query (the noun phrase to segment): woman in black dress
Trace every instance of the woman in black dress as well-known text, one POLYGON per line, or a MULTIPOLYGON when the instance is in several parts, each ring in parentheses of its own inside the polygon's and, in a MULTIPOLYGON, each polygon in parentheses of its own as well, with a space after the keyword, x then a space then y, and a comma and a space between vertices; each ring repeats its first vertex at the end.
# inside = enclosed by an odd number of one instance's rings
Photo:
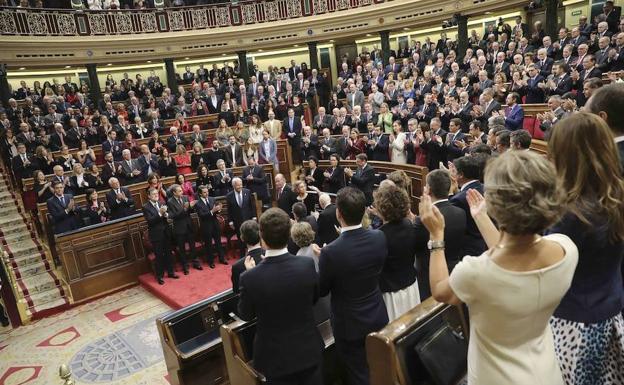
POLYGON ((56 163, 50 152, 43 146, 37 146, 35 153, 35 157, 33 162, 37 169, 43 171, 44 175, 48 175, 52 174, 54 165, 56 165, 56 163))
MULTIPOLYGON (((304 203, 307 209, 308 215, 317 210, 316 209, 316 205, 318 198, 318 194, 308 193, 308 187, 304 181, 298 180, 300 181, 295 182, 293 186, 293 191, 296 195, 296 202, 300 202, 304 203)), ((310 189, 314 191, 314 188, 310 189)))
POLYGON ((92 225, 104 222, 108 220, 109 212, 105 205, 102 201, 98 202, 98 193, 94 188, 90 188, 85 191, 86 202, 85 206, 81 208, 80 212, 80 216, 82 220, 84 226, 92 225))
POLYGON ((344 170, 342 166, 340 166, 340 162, 339 158, 337 154, 332 154, 330 157, 330 167, 327 168, 324 174, 326 187, 325 186, 325 191, 332 193, 336 193, 345 186, 345 181, 344 170))
POLYGON ((199 187, 203 185, 204 186, 208 187, 211 196, 213 192, 212 185, 212 178, 209 174, 208 167, 204 164, 200 164, 197 169, 197 175, 194 187, 195 191, 199 191, 199 187))
POLYGON ((312 186, 322 190, 325 178, 322 170, 318 166, 318 159, 314 156, 310 156, 308 159, 308 168, 305 169, 305 173, 304 178, 308 186, 312 186))
POLYGON ((177 175, 177 165, 174 159, 171 157, 167 148, 163 147, 161 151, 161 156, 158 162, 159 166, 160 173, 162 177, 174 176, 177 175))
POLYGON ((34 182, 33 191, 35 192, 37 199, 37 203, 45 203, 53 194, 53 189, 51 185, 51 182, 46 180, 44 173, 40 170, 36 170, 33 176, 34 182))

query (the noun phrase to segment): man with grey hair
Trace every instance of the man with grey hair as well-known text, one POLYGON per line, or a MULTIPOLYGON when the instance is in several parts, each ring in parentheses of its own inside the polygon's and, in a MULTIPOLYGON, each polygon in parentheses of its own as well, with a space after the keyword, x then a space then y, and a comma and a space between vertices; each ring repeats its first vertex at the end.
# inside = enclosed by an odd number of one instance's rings
POLYGON ((153 187, 148 190, 148 201, 143 205, 142 209, 144 217, 148 225, 148 232, 149 238, 155 257, 155 262, 156 278, 159 285, 164 285, 165 282, 163 278, 166 269, 169 278, 176 279, 180 278, 175 274, 171 260, 171 254, 169 242, 170 236, 168 222, 167 220, 169 216, 167 206, 163 205, 159 202, 159 191, 153 187))
POLYGON ((131 153, 129 149, 124 149, 122 152, 122 159, 121 164, 122 170, 126 185, 137 183, 142 180, 142 167, 136 159, 131 159, 131 153))
POLYGON ((183 194, 182 187, 177 184, 173 184, 170 189, 172 196, 167 202, 169 217, 173 222, 173 235, 178 251, 178 255, 183 267, 184 276, 189 274, 189 256, 186 251, 186 244, 189 244, 190 255, 194 268, 198 270, 203 270, 202 266, 198 259, 195 244, 195 235, 190 214, 197 201, 189 201, 189 198, 183 194))
POLYGON ((322 193, 319 197, 319 204, 322 210, 318 217, 317 223, 318 229, 318 234, 317 236, 321 246, 330 243, 338 238, 340 226, 336 216, 336 205, 331 200, 330 196, 326 193, 322 193))
POLYGON ((244 257, 245 247, 240 238, 240 227, 244 221, 251 219, 256 220, 256 208, 255 199, 250 190, 243 188, 243 181, 238 177, 233 177, 231 185, 232 183, 233 190, 226 195, 226 199, 228 210, 228 218, 229 226, 236 231, 239 243, 240 258, 244 257))
POLYGON ((106 198, 109 209, 111 213, 111 219, 117 219, 129 216, 135 213, 134 201, 128 188, 124 187, 121 187, 119 180, 115 177, 111 177, 109 180, 110 191, 106 193, 106 198))

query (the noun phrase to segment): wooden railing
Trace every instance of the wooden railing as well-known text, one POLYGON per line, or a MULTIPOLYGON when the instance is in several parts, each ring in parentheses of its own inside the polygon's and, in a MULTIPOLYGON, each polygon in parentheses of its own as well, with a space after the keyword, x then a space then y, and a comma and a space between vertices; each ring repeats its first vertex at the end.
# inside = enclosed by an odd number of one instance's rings
POLYGON ((247 0, 239 2, 215 4, 207 6, 179 7, 163 9, 131 10, 97 11, 80 11, 53 9, 0 8, 0 35, 34 36, 84 36, 107 35, 148 34, 154 33, 198 30, 273 22, 358 8, 385 1, 383 0, 323 0, 319 1, 307 0, 247 0))

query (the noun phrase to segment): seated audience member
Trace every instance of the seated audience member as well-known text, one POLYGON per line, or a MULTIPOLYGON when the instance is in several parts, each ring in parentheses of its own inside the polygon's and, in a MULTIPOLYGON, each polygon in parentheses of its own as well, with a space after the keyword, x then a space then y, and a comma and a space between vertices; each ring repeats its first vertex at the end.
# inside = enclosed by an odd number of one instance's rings
POLYGON ((374 208, 384 223, 379 229, 385 236, 386 240, 387 254, 379 280, 379 287, 382 293, 388 314, 388 318, 390 322, 414 307, 421 302, 415 268, 416 240, 414 226, 408 218, 410 210, 410 201, 406 192, 392 183, 381 186, 374 192, 374 208))
POLYGON ((512 150, 529 150, 531 143, 532 139, 530 134, 528 131, 521 129, 523 130, 517 130, 510 133, 510 145, 512 150))
POLYGON ((127 185, 138 183, 142 181, 142 173, 141 166, 137 159, 132 159, 130 150, 124 149, 122 153, 122 160, 120 163, 122 169, 122 173, 124 180, 124 184, 127 185))
POLYGON ((245 265, 245 261, 247 257, 251 257, 257 266, 263 259, 263 251, 261 244, 259 230, 259 226, 257 221, 247 220, 241 226, 240 233, 241 231, 241 239, 246 246, 246 257, 235 262, 232 266, 231 278, 232 284, 232 289, 234 293, 239 293, 239 279, 241 274, 246 270, 245 265))
MULTIPOLYGON (((315 253, 313 244, 315 240, 315 232, 310 224, 306 222, 296 222, 292 224, 290 235, 290 239, 298 248, 296 256, 311 258, 314 261, 316 270, 318 273, 318 257, 315 253)), ((330 304, 331 297, 329 295, 320 298, 314 307, 314 317, 317 324, 319 324, 329 319, 331 302, 330 304)))
MULTIPOLYGON (((624 100, 624 84, 619 84, 615 83, 601 88, 594 93, 586 105, 586 109, 590 112, 600 116, 608 125, 615 139, 619 154, 619 159, 623 171, 624 169, 624 122, 621 111, 621 101, 624 100)), ((624 41, 624 34, 620 36, 624 41)))
POLYGON ((60 149, 60 153, 55 160, 56 164, 61 166, 64 171, 73 171, 73 165, 78 162, 74 157, 69 151, 69 149, 66 145, 62 145, 60 149))
POLYGON ((320 250, 319 265, 320 296, 331 294, 331 312, 333 333, 338 358, 344 363, 349 383, 356 384, 369 384, 369 374, 365 348, 365 339, 368 334, 384 327, 388 322, 388 315, 379 286, 379 279, 387 254, 387 247, 385 237, 381 231, 361 228, 367 204, 366 195, 359 189, 348 187, 339 191, 336 201, 336 214, 342 229, 340 237, 320 250))
POLYGON ((261 216, 259 226, 263 243, 266 247, 265 259, 256 266, 251 255, 245 258, 246 272, 240 276, 240 298, 238 308, 242 319, 247 320, 257 319, 257 328, 253 352, 255 368, 266 377, 268 383, 301 384, 322 385, 321 362, 324 345, 314 318, 313 306, 318 301, 318 277, 312 259, 295 257, 287 252, 286 245, 290 236, 290 218, 281 210, 272 207, 261 216))
POLYGON ((218 255, 219 263, 226 265, 229 263, 225 260, 225 252, 222 245, 221 238, 221 228, 220 223, 217 217, 220 214, 222 207, 221 203, 217 203, 214 197, 209 197, 209 188, 205 185, 198 186, 198 199, 194 209, 199 218, 201 239, 204 244, 204 248, 206 252, 206 260, 210 268, 215 269, 214 261, 213 242, 218 255))
POLYGON ((112 176, 109 180, 109 185, 111 189, 106 195, 107 204, 110 211, 110 219, 117 219, 129 216, 135 214, 136 210, 134 206, 134 201, 129 189, 125 187, 121 187, 119 180, 112 176))
POLYGON ((101 190, 107 188, 108 185, 103 181, 102 176, 100 170, 96 164, 92 164, 89 168, 86 169, 94 179, 94 188, 97 190, 101 190))
POLYGON ((54 193, 52 182, 47 180, 44 174, 41 170, 36 170, 33 175, 34 183, 33 190, 36 194, 37 198, 37 203, 45 203, 54 193))
POLYGON ((190 202, 194 202, 196 200, 195 193, 192 182, 186 180, 186 176, 182 174, 178 174, 175 179, 175 183, 177 183, 182 189, 183 195, 187 197, 189 201, 190 202))
POLYGON ((84 173, 84 168, 80 163, 76 163, 73 167, 73 175, 69 178, 71 187, 74 194, 79 195, 84 194, 88 188, 96 188, 96 179, 92 175, 84 173))
POLYGON ((192 147, 191 160, 191 168, 195 173, 200 165, 208 164, 205 152, 204 154, 204 149, 201 143, 197 142, 194 142, 192 147))
POLYGON ((103 153, 112 153, 115 161, 122 161, 122 152, 121 143, 117 139, 117 131, 112 130, 108 133, 107 140, 101 143, 103 153))
POLYGON ((98 192, 93 188, 87 188, 85 191, 85 195, 86 201, 85 206, 80 208, 79 212, 82 222, 83 226, 88 226, 96 224, 105 222, 108 220, 109 212, 105 205, 103 201, 98 201, 98 192))
POLYGON ((148 190, 148 201, 143 205, 142 210, 148 226, 148 233, 150 242, 152 246, 152 250, 155 255, 155 268, 156 278, 159 285, 164 285, 164 272, 167 271, 168 278, 179 279, 179 276, 174 271, 171 253, 170 242, 171 234, 167 219, 168 218, 167 207, 159 203, 159 192, 155 189, 148 190))
POLYGON ((495 136, 495 144, 496 154, 500 155, 509 150, 511 145, 511 131, 505 129, 497 132, 495 136))
POLYGON ((545 157, 526 151, 510 151, 490 161, 485 173, 486 199, 474 189, 469 190, 470 209, 490 249, 479 256, 465 256, 450 275, 445 257, 444 218, 429 196, 424 194, 419 205, 420 218, 430 234, 430 285, 433 297, 438 301, 451 304, 466 303, 470 310, 470 335, 468 353, 468 379, 477 384, 499 384, 507 382, 511 373, 515 383, 533 383, 537 377, 545 383, 564 385, 553 342, 553 333, 548 325, 557 305, 570 287, 578 259, 578 250, 572 241, 561 233, 543 237, 539 235, 560 217, 563 206, 563 190, 559 188, 554 167, 545 157), (487 215, 492 215, 500 228, 500 235, 487 215), (504 358, 514 356, 513 360, 504 358))
MULTIPOLYGON (((513 131, 521 129, 523 124, 524 118, 524 111, 521 105, 519 104, 520 100, 520 97, 517 93, 513 92, 506 96, 507 107, 504 114, 505 120, 505 125, 509 131, 513 131)), ((495 112, 494 115, 499 114, 495 112)))
POLYGON ((235 177, 231 181, 232 191, 228 192, 226 196, 226 200, 228 209, 228 221, 229 225, 236 233, 239 240, 239 250, 241 259, 244 255, 245 250, 244 246, 240 240, 240 227, 243 222, 250 219, 256 219, 256 209, 255 200, 250 190, 243 188, 243 184, 241 178, 235 177))
MULTIPOLYGON (((467 221, 466 218, 466 213, 462 208, 454 206, 449 202, 448 195, 452 183, 450 174, 447 170, 439 169, 428 173, 426 177, 426 190, 431 198, 432 204, 438 208, 445 220, 444 236, 445 240, 445 254, 447 266, 451 272, 464 255, 464 247, 463 242, 466 232, 467 221)), ((429 266, 430 252, 428 248, 428 243, 430 235, 420 218, 416 218, 414 225, 415 231, 415 240, 417 244, 416 265, 421 301, 431 296, 431 290, 429 286, 429 266)))
POLYGON ((562 219, 550 229, 550 233, 568 235, 577 247, 579 260, 569 289, 557 307, 551 322, 557 354, 566 384, 575 384, 586 379, 590 383, 608 383, 621 374, 618 368, 624 366, 624 356, 618 352, 624 343, 623 320, 624 296, 622 277, 622 263, 624 256, 624 183, 618 157, 618 151, 605 118, 610 118, 601 111, 598 116, 586 112, 580 112, 554 125, 548 145, 548 153, 554 164, 565 195, 562 206, 565 213, 562 219), (572 333, 583 340, 592 339, 593 344, 571 344, 568 338, 572 333), (591 369, 580 366, 584 362, 595 362, 591 369))
POLYGON ((481 255, 487 248, 485 242, 474 221, 470 215, 470 208, 468 204, 467 196, 468 190, 473 189, 483 194, 483 185, 480 181, 483 173, 483 167, 484 163, 483 156, 467 156, 456 159, 454 163, 456 171, 456 180, 458 191, 448 199, 452 205, 463 209, 466 215, 466 230, 461 243, 463 246, 462 255, 481 255))
POLYGON ((71 194, 66 194, 64 191, 64 183, 56 181, 53 184, 54 193, 52 197, 47 200, 47 209, 52 221, 54 235, 70 231, 79 228, 79 222, 75 212, 77 208, 74 200, 71 194))
POLYGON ((364 154, 358 154, 356 158, 357 169, 354 171, 348 168, 344 168, 344 173, 349 179, 349 185, 362 191, 366 198, 366 203, 369 207, 372 203, 372 198, 373 188, 376 180, 375 169, 368 164, 368 157, 364 154))
POLYGON ((185 146, 186 142, 184 135, 178 134, 178 128, 176 127, 171 127, 170 130, 170 136, 167 138, 166 145, 170 152, 172 153, 176 152, 177 149, 179 145, 181 145, 185 146))
POLYGON ((225 159, 224 159, 227 163, 228 167, 242 167, 244 164, 242 147, 237 141, 235 136, 232 134, 229 138, 229 145, 225 146, 223 150, 225 155, 225 159))
POLYGON ((161 150, 160 156, 158 162, 158 166, 160 173, 161 177, 168 177, 177 175, 178 171, 176 160, 171 156, 168 148, 164 147, 161 150))
POLYGON ((330 166, 324 171, 325 185, 324 190, 330 193, 336 194, 338 191, 346 185, 345 170, 340 164, 340 159, 337 154, 333 154, 329 156, 330 162, 330 166))
POLYGON ((321 246, 328 244, 338 238, 340 232, 339 228, 340 226, 336 216, 336 205, 332 203, 329 195, 323 192, 319 197, 319 205, 322 211, 320 213, 317 220, 318 230, 318 239, 321 246))
POLYGON ((173 234, 173 238, 176 244, 177 254, 182 265, 184 275, 189 275, 189 259, 191 260, 194 268, 198 270, 203 270, 202 266, 198 259, 198 255, 195 244, 195 234, 190 213, 195 205, 195 201, 191 201, 184 194, 180 184, 175 184, 170 187, 172 195, 167 202, 168 214, 168 218, 172 220, 173 224, 172 228, 173 234), (186 246, 188 244, 190 253, 187 255, 186 246))
POLYGON ((217 162, 217 172, 213 176, 213 180, 212 185, 214 189, 215 196, 224 196, 228 194, 232 189, 231 184, 233 176, 232 171, 226 169, 226 165, 224 159, 219 159, 217 162))

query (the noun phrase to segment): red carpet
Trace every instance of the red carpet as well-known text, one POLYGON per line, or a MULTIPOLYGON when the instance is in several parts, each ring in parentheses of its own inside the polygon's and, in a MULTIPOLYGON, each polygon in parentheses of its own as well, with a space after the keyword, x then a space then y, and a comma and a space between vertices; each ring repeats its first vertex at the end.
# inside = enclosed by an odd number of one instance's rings
POLYGON ((205 262, 201 263, 204 270, 200 271, 191 267, 189 275, 183 275, 180 266, 176 266, 176 273, 181 277, 177 280, 165 277, 165 285, 159 285, 152 273, 147 273, 140 276, 139 279, 141 286, 150 292, 172 308, 176 310, 194 303, 229 289, 231 288, 231 266, 238 259, 232 259, 228 258, 229 265, 223 265, 216 261, 215 265, 215 269, 210 269, 205 262))

